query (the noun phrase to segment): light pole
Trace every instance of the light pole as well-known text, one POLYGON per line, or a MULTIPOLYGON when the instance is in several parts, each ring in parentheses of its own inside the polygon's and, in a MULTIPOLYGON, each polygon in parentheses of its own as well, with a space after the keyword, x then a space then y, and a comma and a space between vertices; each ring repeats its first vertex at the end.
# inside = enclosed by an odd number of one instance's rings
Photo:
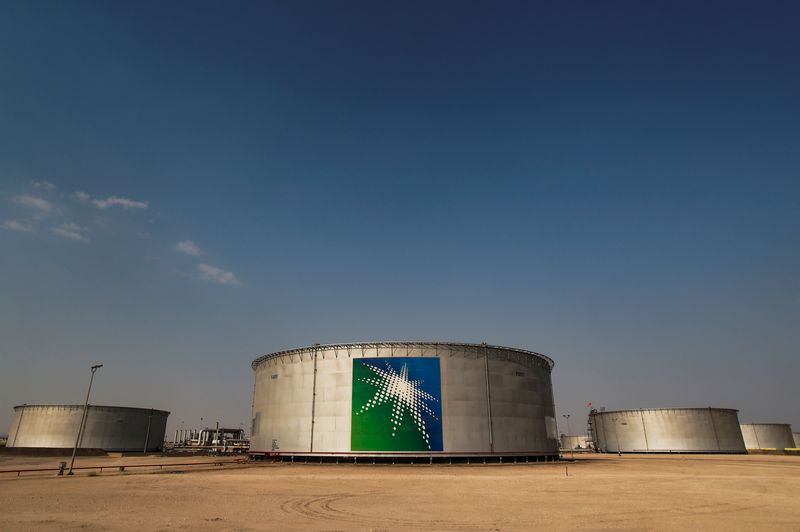
MULTIPOLYGON (((566 419, 568 431, 568 442, 572 435, 569 420, 571 416, 571 414, 562 414, 562 416, 566 419)), ((574 445, 571 445, 571 456, 574 460, 574 445)))
POLYGON ((88 388, 85 402, 83 412, 79 426, 79 429, 72 455, 69 468, 68 475, 73 475, 73 468, 78 446, 80 442, 86 419, 89 399, 94 375, 97 369, 103 366, 103 364, 99 364, 91 366, 91 374, 89 386, 88 388))

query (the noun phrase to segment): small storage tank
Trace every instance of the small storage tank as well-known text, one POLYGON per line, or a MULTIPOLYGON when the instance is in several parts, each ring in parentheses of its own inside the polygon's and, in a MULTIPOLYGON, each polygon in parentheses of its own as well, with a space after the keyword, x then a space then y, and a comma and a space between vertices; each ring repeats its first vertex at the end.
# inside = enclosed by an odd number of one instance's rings
POLYGON ((589 435, 570 435, 562 434, 560 439, 561 445, 561 449, 566 450, 584 450, 593 448, 593 443, 589 435))
POLYGON ((748 423, 741 425, 741 430, 745 443, 747 449, 758 450, 782 450, 786 448, 793 448, 795 444, 790 424, 768 423, 748 423))
POLYGON ((738 421, 738 411, 734 409, 709 408, 660 408, 598 412, 594 411, 589 415, 596 449, 601 452, 618 453, 747 453, 738 421))
MULTIPOLYGON (((88 405, 85 424, 79 447, 112 451, 159 451, 163 445, 167 419, 169 412, 161 410, 140 408, 88 405)), ((59 448, 70 449, 74 447, 84 409, 84 405, 23 405, 14 407, 15 413, 8 436, 7 447, 48 448, 59 448)))
POLYGON ((525 350, 481 344, 426 342, 365 342, 312 346, 267 354, 252 361, 255 380, 250 454, 309 459, 332 457, 357 461, 364 457, 387 459, 423 458, 430 460, 496 456, 499 462, 503 456, 549 459, 559 457, 551 380, 552 360, 541 354, 525 350))

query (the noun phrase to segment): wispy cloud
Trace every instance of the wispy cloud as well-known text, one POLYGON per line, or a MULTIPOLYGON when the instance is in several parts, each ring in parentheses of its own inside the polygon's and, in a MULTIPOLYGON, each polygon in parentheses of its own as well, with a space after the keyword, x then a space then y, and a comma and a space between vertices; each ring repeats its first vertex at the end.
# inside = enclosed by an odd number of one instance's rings
POLYGON ((60 226, 51 228, 50 231, 54 234, 63 238, 75 241, 84 242, 88 242, 90 241, 85 235, 87 228, 78 225, 74 223, 67 223, 60 226))
POLYGON ((132 209, 147 209, 150 202, 133 200, 128 198, 116 196, 110 196, 104 199, 100 198, 92 198, 88 193, 81 191, 77 191, 74 195, 78 200, 84 203, 90 203, 100 209, 106 209, 117 206, 127 210, 132 209))
POLYGON ((48 192, 52 192, 57 188, 54 184, 47 181, 41 180, 43 181, 31 181, 31 185, 35 188, 44 190, 48 192))
POLYGON ((199 256, 203 254, 203 251, 191 240, 184 240, 177 243, 175 247, 180 252, 193 256, 199 256))
POLYGON ((30 232, 34 231, 33 225, 19 221, 14 219, 4 221, 1 226, 3 229, 15 231, 26 232, 30 232))
POLYGON ((97 208, 106 209, 115 206, 119 206, 125 209, 146 209, 150 203, 146 202, 133 200, 122 197, 112 196, 105 199, 93 199, 92 202, 97 208))
POLYGON ((18 204, 23 206, 35 209, 44 213, 50 213, 53 209, 53 205, 45 199, 30 195, 24 194, 13 198, 13 201, 18 204))
POLYGON ((198 265, 198 270, 200 274, 200 278, 204 280, 230 286, 241 287, 245 285, 242 282, 238 280, 233 272, 229 272, 213 266, 204 263, 198 265))

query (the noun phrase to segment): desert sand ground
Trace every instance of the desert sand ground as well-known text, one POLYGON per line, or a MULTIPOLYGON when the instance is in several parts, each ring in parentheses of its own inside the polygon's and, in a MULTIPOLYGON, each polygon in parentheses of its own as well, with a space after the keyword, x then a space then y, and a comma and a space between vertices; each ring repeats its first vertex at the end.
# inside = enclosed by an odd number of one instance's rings
MULTIPOLYGON (((577 457, 567 470, 565 464, 495 465, 406 465, 398 466, 291 464, 234 465, 181 472, 114 472, 91 476, 84 471, 72 477, 0 475, 0 529, 5 530, 263 530, 450 530, 613 529, 800 530, 800 456, 612 456, 595 454, 577 457)), ((88 458, 79 459, 82 465, 176 461, 162 458, 88 458)), ((52 466, 54 459, 5 458, 0 463, 0 470, 26 466, 52 466)))

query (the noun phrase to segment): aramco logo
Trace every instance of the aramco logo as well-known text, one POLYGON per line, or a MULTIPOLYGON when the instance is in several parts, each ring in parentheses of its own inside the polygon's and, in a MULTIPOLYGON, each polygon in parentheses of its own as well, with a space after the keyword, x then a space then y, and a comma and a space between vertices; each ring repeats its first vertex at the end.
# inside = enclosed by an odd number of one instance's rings
POLYGON ((353 359, 351 434, 351 450, 356 451, 442 451, 441 392, 440 362, 438 358, 403 357, 399 358, 375 358, 353 359))

